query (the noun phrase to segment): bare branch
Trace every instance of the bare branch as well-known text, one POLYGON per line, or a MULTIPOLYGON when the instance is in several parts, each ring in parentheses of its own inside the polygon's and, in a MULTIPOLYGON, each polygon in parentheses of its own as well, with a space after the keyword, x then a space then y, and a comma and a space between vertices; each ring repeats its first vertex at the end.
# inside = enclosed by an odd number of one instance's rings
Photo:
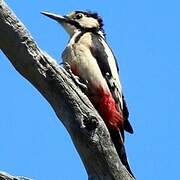
POLYGON ((13 176, 5 172, 0 172, 0 180, 32 180, 28 178, 27 177, 17 176, 13 176))
POLYGON ((67 72, 61 67, 49 56, 40 49, 35 42, 30 34, 21 22, 17 18, 15 15, 4 2, 3 0, 0 0, 0 48, 8 58, 18 72, 36 87, 47 100, 54 110, 58 117, 62 122, 68 131, 76 148, 79 153, 87 171, 90 180, 132 180, 133 178, 122 164, 112 143, 107 129, 103 121, 88 99, 74 83, 67 72))

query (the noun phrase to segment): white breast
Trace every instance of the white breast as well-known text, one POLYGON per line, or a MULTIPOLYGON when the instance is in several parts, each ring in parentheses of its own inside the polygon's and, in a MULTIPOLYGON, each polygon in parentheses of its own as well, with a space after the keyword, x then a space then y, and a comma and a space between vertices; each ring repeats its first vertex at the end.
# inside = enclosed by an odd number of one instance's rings
POLYGON ((71 39, 68 45, 65 49, 62 55, 63 61, 66 62, 71 65, 76 65, 78 72, 78 73, 83 80, 87 80, 89 84, 89 86, 92 86, 94 84, 102 86, 104 88, 109 91, 109 89, 105 79, 103 76, 99 67, 96 60, 91 53, 90 48, 91 41, 91 37, 89 33, 86 33, 80 41, 77 43, 74 42, 75 38, 71 39))

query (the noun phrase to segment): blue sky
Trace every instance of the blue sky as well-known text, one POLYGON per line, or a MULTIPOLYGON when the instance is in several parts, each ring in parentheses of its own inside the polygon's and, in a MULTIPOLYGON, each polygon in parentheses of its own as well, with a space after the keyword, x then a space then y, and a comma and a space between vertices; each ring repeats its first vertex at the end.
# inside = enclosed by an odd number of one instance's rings
MULTIPOLYGON (((180 98, 179 94, 180 90, 179 80, 180 62, 180 26, 179 22, 180 16, 179 9, 180 3, 176 0, 168 1, 164 0, 154 1, 156 0, 146 1, 139 0, 133 1, 128 0, 120 2, 114 0, 105 2, 92 0, 87 2, 82 0, 76 1, 39 1, 33 0, 24 2, 11 0, 7 0, 7 2, 26 26, 29 30, 40 47, 60 62, 60 55, 64 48, 68 40, 68 36, 61 27, 53 21, 41 15, 39 11, 48 11, 61 14, 65 14, 73 10, 92 10, 98 12, 104 19, 106 33, 107 39, 117 58, 120 68, 123 87, 130 113, 130 118, 135 131, 134 135, 126 135, 126 144, 129 160, 133 171, 138 180, 180 179, 178 162, 180 161, 180 156, 179 129, 180 123, 179 119, 180 115, 179 104, 180 98)), ((76 179, 81 180, 87 179, 86 172, 80 159, 68 134, 47 102, 35 88, 20 75, 15 70, 1 51, 0 53, 0 110, 1 114, 0 123, 0 170, 19 175, 23 175, 34 179, 43 180, 59 179, 66 180, 76 179)))

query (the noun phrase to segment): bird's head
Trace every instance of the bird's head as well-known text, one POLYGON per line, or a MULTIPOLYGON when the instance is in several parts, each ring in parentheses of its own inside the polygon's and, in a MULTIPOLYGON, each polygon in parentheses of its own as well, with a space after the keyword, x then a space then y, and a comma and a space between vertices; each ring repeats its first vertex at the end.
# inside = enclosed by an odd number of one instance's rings
POLYGON ((67 15, 63 16, 62 16, 55 14, 46 12, 42 12, 42 14, 48 16, 48 17, 53 19, 57 21, 57 22, 61 24, 71 37, 74 34, 76 30, 86 31, 97 32, 102 32, 100 33, 104 34, 103 26, 103 22, 101 18, 102 17, 99 17, 97 13, 88 12, 78 11, 74 11, 67 15))

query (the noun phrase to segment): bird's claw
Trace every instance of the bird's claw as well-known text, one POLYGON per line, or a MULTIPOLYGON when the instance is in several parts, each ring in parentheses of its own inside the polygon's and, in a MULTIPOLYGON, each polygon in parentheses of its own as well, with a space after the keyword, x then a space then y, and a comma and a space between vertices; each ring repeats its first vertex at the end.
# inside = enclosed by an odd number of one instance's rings
POLYGON ((81 89, 83 92, 86 92, 88 89, 87 85, 88 83, 86 80, 85 83, 80 81, 82 80, 77 76, 76 76, 73 74, 72 78, 75 82, 81 89))
POLYGON ((63 63, 65 68, 69 73, 69 69, 71 72, 70 64, 66 62, 63 63))
POLYGON ((64 66, 66 70, 70 75, 73 80, 76 84, 77 85, 81 88, 82 91, 86 92, 88 88, 87 86, 88 82, 87 80, 82 82, 82 81, 78 76, 74 75, 71 69, 71 66, 66 62, 65 61, 64 66))

